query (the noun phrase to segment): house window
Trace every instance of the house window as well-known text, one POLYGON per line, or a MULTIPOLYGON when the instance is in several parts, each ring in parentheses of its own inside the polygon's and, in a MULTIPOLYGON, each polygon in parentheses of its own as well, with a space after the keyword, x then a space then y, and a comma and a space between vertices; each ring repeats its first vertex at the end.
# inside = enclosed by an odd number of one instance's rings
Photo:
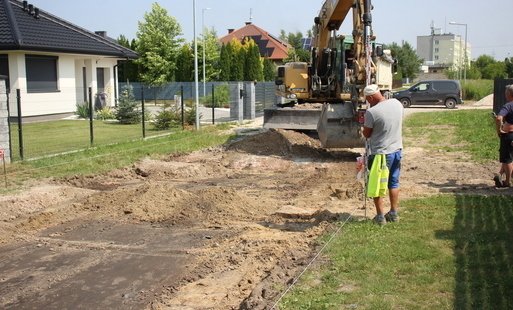
POLYGON ((439 52, 439 48, 435 48, 435 52, 439 52))
POLYGON ((57 64, 58 56, 28 55, 25 56, 26 67, 27 89, 28 92, 54 92, 58 91, 57 78, 57 64))
POLYGON ((8 55, 6 54, 0 54, 0 75, 2 75, 7 76, 6 83, 6 88, 9 89, 10 87, 9 74, 8 55))
POLYGON ((440 44, 439 40, 435 40, 435 45, 439 45, 440 44))
POLYGON ((437 55, 436 54, 434 58, 436 59, 434 60, 439 60, 439 56, 437 55))

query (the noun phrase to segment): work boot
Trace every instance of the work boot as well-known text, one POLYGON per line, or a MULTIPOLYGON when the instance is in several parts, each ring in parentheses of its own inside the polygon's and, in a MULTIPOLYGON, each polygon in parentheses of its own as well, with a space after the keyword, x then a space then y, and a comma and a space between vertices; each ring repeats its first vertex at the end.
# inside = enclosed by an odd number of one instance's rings
POLYGON ((503 184, 499 175, 495 175, 493 179, 495 183, 495 187, 501 188, 502 186, 503 188, 503 184))
POLYGON ((373 222, 378 225, 381 226, 383 226, 387 224, 387 222, 385 218, 386 217, 381 218, 376 215, 373 219, 373 222))

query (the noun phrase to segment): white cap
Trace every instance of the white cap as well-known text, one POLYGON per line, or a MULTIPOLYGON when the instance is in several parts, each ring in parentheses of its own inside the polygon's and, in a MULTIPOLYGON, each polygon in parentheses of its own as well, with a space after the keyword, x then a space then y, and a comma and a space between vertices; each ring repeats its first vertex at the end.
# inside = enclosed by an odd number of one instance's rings
POLYGON ((364 88, 364 96, 370 96, 375 94, 379 92, 379 89, 377 85, 373 84, 371 85, 369 85, 364 88))

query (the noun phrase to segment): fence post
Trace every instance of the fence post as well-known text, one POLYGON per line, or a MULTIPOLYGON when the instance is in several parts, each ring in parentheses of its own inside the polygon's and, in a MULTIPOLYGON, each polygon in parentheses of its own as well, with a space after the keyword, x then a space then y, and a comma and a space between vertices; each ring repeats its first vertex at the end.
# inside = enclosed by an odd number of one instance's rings
POLYGON ((212 89, 211 93, 212 99, 212 124, 215 124, 215 107, 214 90, 214 84, 212 84, 212 89))
POLYGON ((245 119, 254 120, 255 118, 255 83, 253 82, 247 82, 245 83, 244 84, 244 97, 243 102, 244 108, 243 106, 244 113, 243 118, 245 119))
POLYGON ((182 130, 186 129, 185 128, 184 117, 184 86, 182 83, 181 88, 181 116, 182 130))
POLYGON ((141 86, 141 96, 142 114, 142 133, 144 139, 145 137, 145 107, 144 90, 144 86, 141 86))
POLYGON ((242 82, 236 82, 234 83, 230 83, 230 118, 235 120, 238 122, 243 122, 243 106, 244 90, 242 82))
POLYGON ((17 103, 18 127, 19 145, 19 149, 20 157, 23 161, 24 157, 23 134, 22 114, 21 107, 22 109, 21 102, 21 93, 20 89, 16 89, 17 99, 17 103))
POLYGON ((89 110, 90 128, 90 144, 93 145, 94 141, 94 133, 93 114, 94 110, 93 109, 92 88, 91 87, 88 88, 89 104, 89 110))
POLYGON ((6 86, 6 81, 8 77, 0 74, 0 150, 2 153, 2 160, 4 164, 4 175, 5 173, 5 162, 10 163, 12 150, 11 149, 10 129, 9 112, 9 104, 8 89, 6 86))

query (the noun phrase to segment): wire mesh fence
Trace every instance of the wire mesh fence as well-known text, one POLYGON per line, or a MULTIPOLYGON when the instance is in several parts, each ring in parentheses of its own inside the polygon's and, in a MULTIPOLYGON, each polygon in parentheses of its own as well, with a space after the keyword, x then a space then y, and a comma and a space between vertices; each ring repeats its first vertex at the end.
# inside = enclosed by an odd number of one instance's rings
MULTIPOLYGON (((173 83, 157 87, 151 87, 138 83, 131 83, 133 91, 133 99, 137 104, 136 109, 141 116, 141 121, 133 124, 122 124, 116 117, 116 112, 119 107, 121 93, 125 85, 121 83, 115 93, 92 94, 90 89, 79 88, 59 90, 64 94, 73 94, 69 96, 46 94, 25 94, 16 89, 7 91, 10 154, 12 161, 33 159, 105 145, 170 134, 176 131, 194 129, 184 117, 169 128, 163 129, 156 126, 156 117, 163 111, 171 109, 189 111, 195 107, 195 97, 191 93, 195 83, 173 83)), ((199 92, 200 96, 198 113, 200 117, 200 124, 214 124, 224 122, 239 121, 230 116, 236 102, 227 102, 223 105, 217 106, 211 102, 216 97, 215 93, 219 86, 226 83, 205 83, 204 88, 200 82, 199 92)), ((243 88, 252 83, 254 89, 252 111, 249 115, 260 118, 264 109, 276 103, 278 99, 274 94, 274 87, 272 82, 260 83, 245 82, 243 88)))

